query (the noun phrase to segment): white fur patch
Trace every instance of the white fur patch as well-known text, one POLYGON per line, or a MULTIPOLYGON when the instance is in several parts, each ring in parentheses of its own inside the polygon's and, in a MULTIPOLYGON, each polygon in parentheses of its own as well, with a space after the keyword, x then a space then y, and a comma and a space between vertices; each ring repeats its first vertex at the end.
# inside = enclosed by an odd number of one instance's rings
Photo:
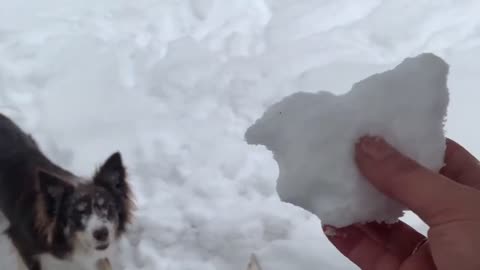
POLYGON ((97 269, 99 260, 105 259, 106 258, 111 259, 116 248, 114 238, 113 225, 107 221, 103 221, 96 215, 92 215, 87 221, 87 226, 85 231, 79 232, 75 235, 74 246, 74 250, 72 256, 67 260, 60 260, 48 254, 40 255, 39 259, 41 263, 42 269, 53 270, 103 270, 101 269, 97 269), (95 249, 97 242, 93 236, 93 231, 101 226, 105 226, 109 231, 109 247, 105 250, 100 251, 95 249))
POLYGON ((0 210, 0 229, 1 231, 5 231, 9 226, 10 224, 8 220, 2 212, 0 210))
POLYGON ((85 225, 85 229, 76 233, 75 236, 76 240, 76 244, 77 244, 75 248, 81 249, 86 251, 89 250, 94 250, 95 248, 104 243, 99 243, 94 237, 94 233, 95 231, 104 227, 108 230, 108 238, 107 242, 111 244, 114 240, 115 231, 115 227, 113 223, 106 219, 99 216, 95 213, 91 213, 93 214, 87 217, 82 221, 85 225))
POLYGON ((85 226, 85 229, 74 234, 73 255, 67 260, 60 260, 48 254, 41 255, 39 258, 43 269, 52 270, 88 270, 97 269, 99 260, 112 257, 115 247, 115 224, 93 212, 90 216, 85 216, 82 222, 85 226), (108 239, 103 244, 97 241, 94 236, 94 231, 105 227, 108 231, 108 239), (106 250, 96 250, 97 247, 108 242, 109 246, 106 250))

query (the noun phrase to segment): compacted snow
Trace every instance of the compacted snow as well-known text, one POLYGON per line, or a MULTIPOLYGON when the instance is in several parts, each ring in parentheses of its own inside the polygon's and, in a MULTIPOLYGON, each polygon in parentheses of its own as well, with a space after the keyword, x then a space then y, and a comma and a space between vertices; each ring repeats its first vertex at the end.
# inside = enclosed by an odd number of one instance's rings
MULTIPOLYGON (((255 253, 262 270, 319 269, 345 270, 356 268, 334 249, 323 235, 319 218, 300 208, 281 201, 275 189, 279 171, 270 151, 244 142, 244 133, 271 105, 296 92, 314 93, 325 89, 337 95, 347 93, 354 83, 373 74, 393 68, 404 59, 425 52, 433 52, 450 64, 449 86, 451 98, 446 129, 447 135, 462 142, 475 153, 480 154, 480 129, 476 128, 477 107, 480 63, 474 60, 480 56, 480 21, 478 1, 302 0, 104 0, 75 0, 12 1, 0 0, 0 111, 10 116, 35 136, 47 154, 55 161, 79 174, 90 176, 96 166, 114 151, 121 150, 128 168, 138 207, 135 221, 126 238, 120 242, 114 269, 177 270, 242 270, 247 268, 251 253, 255 253)), ((7 239, 0 237, 0 261, 3 269, 14 269, 16 262, 7 239)), ((404 219, 424 232, 426 227, 409 212, 404 219)))
POLYGON ((380 193, 360 174, 354 162, 354 145, 360 137, 366 135, 383 137, 400 151, 429 169, 437 171, 443 166, 445 146, 444 125, 448 102, 448 90, 447 85, 448 65, 440 58, 432 54, 423 54, 414 58, 408 58, 392 70, 372 76, 354 84, 351 91, 346 94, 336 96, 329 92, 309 93, 302 92, 294 94, 271 106, 259 120, 246 131, 246 139, 248 143, 264 145, 272 152, 279 166, 278 193, 282 200, 299 206, 317 215, 324 224, 341 227, 360 222, 395 222, 403 215, 404 207, 380 193))

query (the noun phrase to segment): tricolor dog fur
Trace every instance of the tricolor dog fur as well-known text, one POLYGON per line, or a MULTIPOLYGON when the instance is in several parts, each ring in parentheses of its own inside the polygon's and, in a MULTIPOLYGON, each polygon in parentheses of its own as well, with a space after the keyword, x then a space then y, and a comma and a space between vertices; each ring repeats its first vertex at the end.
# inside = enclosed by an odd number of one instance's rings
POLYGON ((126 226, 131 222, 134 205, 132 193, 128 181, 120 152, 113 153, 96 169, 91 178, 77 176, 52 162, 42 151, 32 136, 26 133, 9 118, 0 113, 0 209, 10 224, 5 232, 18 252, 20 262, 19 269, 38 270, 48 270, 46 264, 79 263, 91 261, 92 265, 99 264, 110 265, 109 256, 113 245, 126 232, 126 226))

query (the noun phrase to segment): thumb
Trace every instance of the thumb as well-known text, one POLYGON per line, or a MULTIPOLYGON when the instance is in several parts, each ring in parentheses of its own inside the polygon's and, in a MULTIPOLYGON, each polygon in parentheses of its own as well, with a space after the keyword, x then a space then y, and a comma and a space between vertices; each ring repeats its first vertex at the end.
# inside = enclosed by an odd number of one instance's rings
POLYGON ((414 212, 430 226, 465 218, 470 215, 474 215, 475 211, 471 209, 477 200, 478 195, 473 189, 455 182, 441 175, 431 171, 409 158, 403 155, 384 140, 377 137, 364 137, 357 144, 355 148, 355 157, 359 170, 369 181, 374 186, 381 192, 404 205, 414 212))

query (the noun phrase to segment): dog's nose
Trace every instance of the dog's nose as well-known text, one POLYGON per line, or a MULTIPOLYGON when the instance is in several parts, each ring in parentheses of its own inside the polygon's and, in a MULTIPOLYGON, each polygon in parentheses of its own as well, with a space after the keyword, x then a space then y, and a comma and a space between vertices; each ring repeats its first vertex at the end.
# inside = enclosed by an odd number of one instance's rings
POLYGON ((101 227, 93 232, 93 235, 96 240, 102 242, 106 241, 108 239, 109 233, 108 229, 105 227, 101 227))

